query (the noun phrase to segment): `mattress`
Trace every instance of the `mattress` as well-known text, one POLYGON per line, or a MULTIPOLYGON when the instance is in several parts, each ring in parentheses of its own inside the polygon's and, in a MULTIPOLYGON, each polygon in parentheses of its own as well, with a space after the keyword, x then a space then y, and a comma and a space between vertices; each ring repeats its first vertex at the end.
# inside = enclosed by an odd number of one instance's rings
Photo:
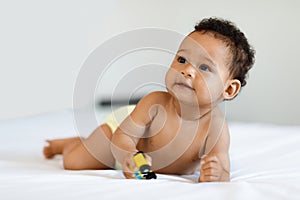
MULTIPOLYGON (((192 175, 183 176, 158 174, 158 180, 126 180, 120 170, 84 170, 80 171, 64 170, 62 166, 62 156, 57 156, 50 161, 43 158, 42 149, 47 139, 77 136, 72 110, 64 110, 51 113, 47 113, 24 118, 0 121, 0 199, 49 199, 53 200, 64 199, 118 199, 122 198, 139 199, 229 199, 250 200, 267 199, 300 199, 300 126, 283 126, 268 124, 251 123, 229 122, 231 137, 230 155, 231 165, 231 182, 219 182, 197 183, 199 171, 192 175)), ((100 121, 107 115, 106 111, 98 114, 100 121)))

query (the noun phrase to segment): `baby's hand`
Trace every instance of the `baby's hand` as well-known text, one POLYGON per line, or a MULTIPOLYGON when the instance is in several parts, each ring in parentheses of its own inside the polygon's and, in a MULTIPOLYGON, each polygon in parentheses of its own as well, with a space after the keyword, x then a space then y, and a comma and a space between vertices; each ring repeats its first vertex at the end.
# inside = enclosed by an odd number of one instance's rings
POLYGON ((200 176, 198 181, 200 182, 204 182, 223 181, 228 181, 229 177, 229 173, 224 167, 218 156, 214 155, 204 155, 201 157, 200 166, 200 176))
MULTIPOLYGON (((136 179, 136 173, 138 170, 137 166, 136 166, 133 158, 136 153, 131 153, 127 155, 127 156, 124 160, 123 165, 122 163, 122 168, 124 176, 128 179, 136 179)), ((146 154, 142 154, 144 155, 146 160, 149 164, 151 166, 152 161, 151 157, 146 154)))
POLYGON ((136 167, 134 162, 133 157, 135 153, 129 153, 125 158, 123 163, 122 164, 122 168, 124 176, 128 179, 134 179, 135 177, 134 170, 135 172, 137 168, 136 167))

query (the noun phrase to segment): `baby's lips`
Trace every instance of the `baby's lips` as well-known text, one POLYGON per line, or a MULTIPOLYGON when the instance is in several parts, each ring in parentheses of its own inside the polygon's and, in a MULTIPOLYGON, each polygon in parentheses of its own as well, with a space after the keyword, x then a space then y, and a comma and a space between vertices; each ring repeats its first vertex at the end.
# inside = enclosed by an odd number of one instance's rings
POLYGON ((194 89, 191 84, 186 81, 180 81, 175 84, 177 84, 182 85, 186 87, 192 89, 190 90, 194 90, 194 89))

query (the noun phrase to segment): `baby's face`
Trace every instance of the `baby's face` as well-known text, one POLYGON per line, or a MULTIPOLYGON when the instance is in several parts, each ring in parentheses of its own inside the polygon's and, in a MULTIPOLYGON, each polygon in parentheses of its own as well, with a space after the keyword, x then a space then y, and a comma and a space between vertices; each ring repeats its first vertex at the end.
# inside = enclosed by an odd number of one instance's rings
POLYGON ((181 44, 168 72, 166 76, 166 86, 169 92, 179 100, 185 103, 194 104, 201 106, 213 106, 224 100, 223 95, 225 89, 226 83, 229 79, 229 72, 227 64, 228 62, 228 49, 222 41, 213 37, 210 33, 194 32, 186 37, 181 44))

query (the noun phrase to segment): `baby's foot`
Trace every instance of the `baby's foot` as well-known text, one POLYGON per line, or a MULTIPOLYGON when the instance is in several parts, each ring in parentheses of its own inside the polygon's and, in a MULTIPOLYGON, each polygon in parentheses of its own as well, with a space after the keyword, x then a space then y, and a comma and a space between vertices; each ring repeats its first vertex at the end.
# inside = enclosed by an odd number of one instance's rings
POLYGON ((44 146, 43 153, 45 157, 45 158, 49 159, 53 158, 56 154, 61 154, 62 152, 62 148, 60 148, 58 142, 57 144, 57 140, 46 140, 47 143, 48 141, 48 146, 44 146))
POLYGON ((53 157, 58 154, 62 154, 63 150, 65 146, 66 145, 75 141, 79 141, 82 140, 78 137, 73 137, 71 138, 58 139, 52 140, 46 140, 47 143, 48 141, 48 146, 45 146, 43 150, 43 155, 44 153, 45 158, 49 159, 53 157))

